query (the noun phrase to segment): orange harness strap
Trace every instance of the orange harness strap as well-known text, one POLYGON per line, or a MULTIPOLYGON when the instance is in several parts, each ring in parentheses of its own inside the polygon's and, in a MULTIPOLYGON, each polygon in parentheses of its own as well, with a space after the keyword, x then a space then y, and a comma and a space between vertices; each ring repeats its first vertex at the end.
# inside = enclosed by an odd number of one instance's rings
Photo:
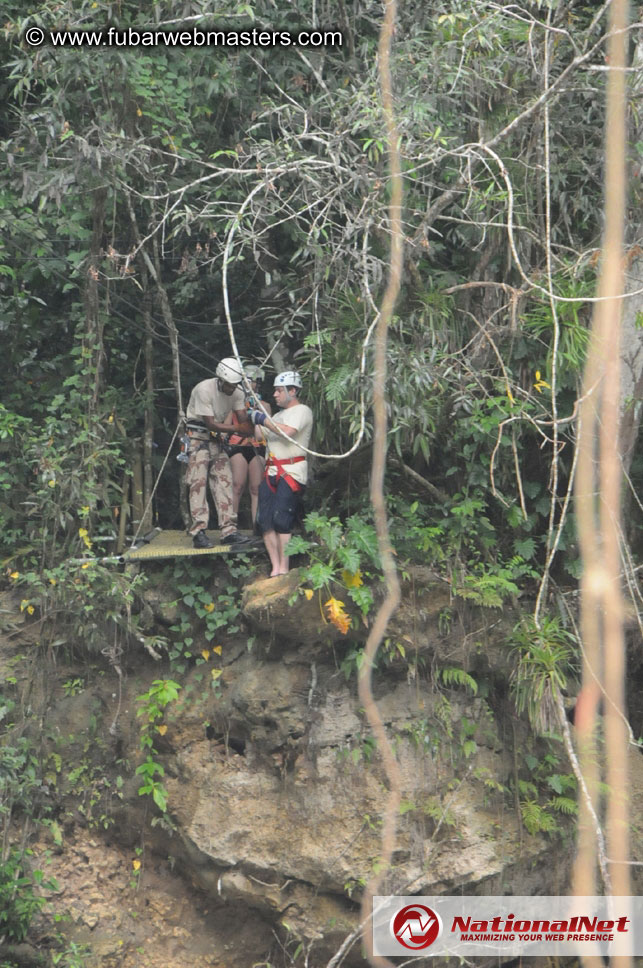
POLYGON ((301 490, 303 485, 293 479, 292 476, 284 471, 284 466, 307 460, 305 456, 299 456, 288 459, 279 460, 270 453, 266 461, 265 472, 265 480, 273 492, 276 492, 278 483, 282 477, 294 493, 301 490), (277 467, 277 475, 269 475, 269 467, 277 467), (271 481, 271 477, 275 477, 274 487, 271 481))

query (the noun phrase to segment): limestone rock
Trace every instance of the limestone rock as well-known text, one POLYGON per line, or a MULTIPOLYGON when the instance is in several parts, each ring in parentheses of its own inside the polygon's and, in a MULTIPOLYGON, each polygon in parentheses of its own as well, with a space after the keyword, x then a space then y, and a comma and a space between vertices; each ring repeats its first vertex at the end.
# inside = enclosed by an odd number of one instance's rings
POLYGON ((158 583, 146 587, 142 594, 142 599, 145 605, 151 612, 152 618, 165 627, 169 627, 177 622, 179 614, 178 595, 176 589, 168 583, 158 583))
POLYGON ((301 577, 299 569, 293 569, 287 575, 259 580, 245 586, 242 601, 242 613, 254 628, 264 632, 269 631, 273 650, 280 652, 284 650, 283 640, 289 643, 295 642, 307 646, 322 642, 340 641, 343 634, 324 617, 322 609, 324 596, 316 592, 310 600, 300 593, 301 577))
MULTIPOLYGON (((60 799, 62 843, 53 854, 44 833, 35 854, 47 852, 52 875, 66 888, 50 902, 58 915, 73 909, 70 938, 92 945, 88 968, 239 968, 275 962, 275 945, 292 954, 299 945, 311 968, 325 966, 359 922, 359 900, 381 853, 381 820, 388 797, 386 777, 358 698, 354 659, 362 643, 323 625, 317 599, 295 598, 300 577, 295 571, 281 579, 256 582, 244 589, 244 612, 257 631, 251 652, 242 632, 224 637, 217 679, 211 678, 212 657, 195 665, 185 673, 163 672, 181 678, 181 698, 164 712, 165 733, 154 736, 155 757, 165 770, 162 780, 168 794, 168 815, 162 818, 149 797, 141 797, 135 769, 142 757, 137 699, 159 675, 159 666, 144 656, 120 680, 110 671, 76 695, 64 695, 64 670, 45 740, 65 761, 55 793, 60 799), (85 765, 86 796, 98 794, 98 804, 79 827, 78 807, 62 778, 74 758, 85 765), (117 736, 108 730, 117 718, 117 736), (91 738, 83 733, 94 722, 91 738)), ((452 612, 450 626, 442 617, 452 606, 447 585, 417 575, 389 629, 393 648, 383 651, 373 679, 376 701, 399 766, 402 794, 393 867, 383 886, 384 893, 566 893, 570 849, 559 839, 526 833, 512 792, 528 732, 507 697, 507 651, 503 639, 514 618, 474 609, 452 612), (437 672, 444 666, 465 669, 478 677, 479 692, 447 685, 437 672)), ((638 751, 632 753, 632 805, 638 817, 643 807, 643 772, 638 751)), ((343 961, 345 968, 357 968, 364 963, 358 942, 343 961)))

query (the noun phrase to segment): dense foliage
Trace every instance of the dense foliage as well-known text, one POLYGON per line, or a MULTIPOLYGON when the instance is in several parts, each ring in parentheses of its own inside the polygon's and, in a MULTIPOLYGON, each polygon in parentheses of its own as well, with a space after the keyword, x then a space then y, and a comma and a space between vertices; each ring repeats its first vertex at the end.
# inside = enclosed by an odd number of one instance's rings
MULTIPOLYGON (((120 497, 135 450, 158 466, 178 420, 170 343, 179 335, 181 401, 229 347, 226 300, 242 355, 302 369, 317 421, 317 449, 337 453, 353 445, 365 394, 367 439, 369 383, 360 371, 358 350, 376 314, 387 260, 387 179, 376 71, 379 4, 359 0, 337 9, 331 4, 222 4, 217 23, 285 27, 338 26, 343 32, 342 47, 300 48, 29 48, 22 36, 33 22, 47 29, 194 25, 207 4, 157 3, 150 14, 131 4, 46 3, 25 19, 18 4, 4 0, 3 146, 8 162, 2 174, 2 328, 7 335, 6 388, 0 433, 11 467, 3 473, 2 540, 6 555, 29 553, 40 571, 83 549, 83 528, 94 542, 114 534, 120 497)), ((406 282, 390 343, 391 455, 435 484, 430 525, 449 536, 447 557, 474 562, 499 555, 541 564, 559 515, 572 460, 570 425, 586 341, 588 308, 583 302, 558 302, 554 319, 546 288, 572 300, 591 294, 601 229, 597 217, 601 177, 603 20, 592 5, 534 5, 530 10, 455 2, 423 7, 402 4, 394 54, 395 91, 405 175, 406 282), (551 494, 554 444, 557 452, 556 495, 551 494), (561 423, 552 441, 553 403, 561 423)), ((175 466, 169 465, 156 509, 164 525, 179 521, 175 466)))
MULTIPOLYGON (((14 0, 2 0, 5 46, 0 133, 7 162, 0 177, 0 325, 6 336, 6 387, 0 414, 2 550, 7 577, 23 590, 22 607, 41 620, 44 642, 59 644, 80 635, 89 647, 103 648, 104 622, 129 625, 136 588, 97 558, 109 554, 127 533, 151 524, 152 483, 163 466, 152 512, 163 526, 181 526, 180 483, 172 442, 189 390, 236 341, 245 359, 300 368, 316 421, 315 447, 323 454, 357 450, 350 462, 318 463, 318 481, 309 498, 319 510, 344 519, 365 512, 364 446, 370 438, 370 339, 388 269, 388 184, 376 56, 381 10, 376 2, 219 4, 214 25, 203 0, 157 3, 150 12, 130 3, 47 2, 27 18, 14 0), (91 47, 28 46, 24 31, 35 23, 45 31, 203 27, 341 30, 343 43, 321 47, 91 47), (135 523, 125 518, 132 496, 135 523)), ((599 249, 605 25, 600 9, 590 4, 534 4, 529 10, 449 0, 436 6, 401 3, 394 48, 395 103, 404 171, 405 274, 389 344, 390 504, 397 552, 439 568, 459 594, 490 606, 546 581, 550 573, 568 583, 577 573, 571 488, 575 413, 599 249)), ((629 535, 636 539, 640 522, 632 515, 629 535)), ((122 645, 118 634, 110 651, 114 662, 122 645)))
MULTIPOLYGON (((381 3, 371 0, 222 0, 214 21, 207 0, 163 0, 142 6, 131 1, 43 0, 26 17, 22 0, 0 0, 4 58, 0 79, 0 299, 4 357, 0 431, 0 557, 5 583, 20 590, 23 611, 39 623, 42 651, 81 647, 108 655, 114 666, 137 626, 131 615, 139 584, 105 561, 125 534, 152 520, 142 512, 163 466, 152 514, 162 526, 181 527, 179 467, 172 442, 190 388, 231 351, 231 331, 245 360, 301 370, 316 423, 315 449, 334 456, 356 448, 351 460, 317 461, 306 532, 292 547, 307 557, 307 589, 327 599, 328 618, 345 632, 351 627, 343 599, 367 622, 379 565, 365 476, 371 430, 370 341, 387 275, 389 237, 387 161, 377 71, 381 3), (329 29, 342 31, 342 45, 317 47, 29 47, 24 31, 32 25, 54 30, 214 28, 329 29), (130 498, 139 505, 134 525, 124 519, 130 498)), ((573 588, 578 569, 572 502, 576 409, 599 253, 605 69, 604 8, 594 2, 516 5, 452 0, 421 4, 400 0, 392 64, 404 178, 405 273, 389 344, 389 507, 398 562, 423 561, 449 581, 455 595, 489 607, 556 583, 573 588)), ((556 619, 522 624, 515 633, 515 698, 540 733, 552 725, 554 694, 574 668, 572 638, 556 619)), ((165 648, 177 676, 191 656, 193 622, 205 621, 209 639, 239 614, 230 587, 215 599, 200 572, 176 566, 174 577, 183 605, 171 642, 147 642, 148 649, 165 648)), ((0 863, 1 933, 20 941, 41 904, 36 880, 5 837, 0 863)), ((142 788, 165 813, 166 794, 151 738, 164 706, 179 693, 174 680, 161 680, 139 699, 147 759, 140 769, 142 788)), ((29 767, 21 782, 8 771, 9 803, 35 816, 39 767, 22 746, 3 745, 4 756, 29 767)), ((527 830, 552 829, 553 819, 536 801, 536 782, 548 783, 568 813, 567 786, 557 772, 539 777, 520 791, 527 830)), ((635 553, 640 542, 640 506, 633 503, 627 538, 635 553)), ((640 457, 635 453, 629 470, 633 493, 641 481, 640 457)), ((634 214, 627 241, 635 254, 641 224, 634 214)), ((633 188, 630 211, 640 209, 640 188, 633 188)), ((5 832, 14 808, 0 808, 5 832)))

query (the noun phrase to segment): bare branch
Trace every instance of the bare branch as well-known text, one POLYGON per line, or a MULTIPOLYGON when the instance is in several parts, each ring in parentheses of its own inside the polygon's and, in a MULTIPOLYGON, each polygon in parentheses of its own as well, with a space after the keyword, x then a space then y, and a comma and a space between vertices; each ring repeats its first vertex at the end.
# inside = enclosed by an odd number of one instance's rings
MULTIPOLYGON (((389 793, 382 826, 382 871, 367 884, 362 901, 362 921, 368 915, 383 874, 389 870, 394 850, 401 791, 401 780, 398 766, 372 693, 371 680, 374 661, 388 624, 400 601, 401 591, 390 540, 384 489, 387 441, 386 388, 388 329, 401 287, 404 243, 401 214, 403 197, 403 185, 398 131, 394 115, 390 58, 397 6, 395 0, 384 0, 384 18, 382 23, 378 53, 378 65, 383 112, 386 123, 391 191, 389 214, 391 229, 391 242, 389 275, 377 325, 373 377, 374 434, 371 479, 371 499, 386 590, 386 595, 374 619, 364 650, 364 662, 359 672, 358 691, 367 719, 375 737, 389 783, 389 793)), ((374 957, 371 934, 366 931, 363 938, 370 962, 375 965, 390 966, 388 959, 374 957)))

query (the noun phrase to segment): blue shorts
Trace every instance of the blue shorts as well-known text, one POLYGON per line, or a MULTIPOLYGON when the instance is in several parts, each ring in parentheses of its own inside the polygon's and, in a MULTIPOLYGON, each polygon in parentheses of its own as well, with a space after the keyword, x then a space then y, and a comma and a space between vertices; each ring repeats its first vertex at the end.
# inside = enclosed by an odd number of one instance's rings
POLYGON ((284 534, 290 534, 302 516, 303 506, 303 494, 306 489, 302 485, 298 491, 294 492, 282 476, 278 481, 276 491, 272 490, 265 479, 261 483, 258 494, 258 509, 256 525, 260 532, 273 531, 284 534))

